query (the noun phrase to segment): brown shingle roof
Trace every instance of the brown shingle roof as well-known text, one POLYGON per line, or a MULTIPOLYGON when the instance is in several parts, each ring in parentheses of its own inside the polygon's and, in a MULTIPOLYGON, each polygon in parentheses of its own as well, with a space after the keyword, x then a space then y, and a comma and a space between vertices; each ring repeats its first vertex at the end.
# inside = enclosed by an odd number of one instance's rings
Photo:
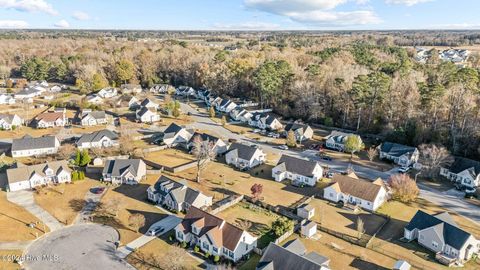
POLYGON ((338 191, 345 194, 349 194, 355 197, 363 199, 369 201, 374 201, 383 185, 379 185, 378 183, 373 183, 369 181, 358 178, 355 174, 345 175, 339 174, 335 174, 333 177, 331 186, 338 191))
POLYGON ((232 225, 228 223, 222 219, 210 214, 195 207, 191 206, 182 222, 179 226, 185 231, 183 232, 191 233, 191 225, 194 224, 201 231, 196 234, 200 237, 206 234, 216 245, 221 245, 229 250, 234 251, 244 231, 239 228, 232 225))
POLYGON ((49 122, 53 122, 57 120, 58 119, 63 119, 64 117, 64 113, 62 112, 46 112, 48 113, 43 113, 38 115, 35 119, 37 121, 44 120, 42 121, 49 122))

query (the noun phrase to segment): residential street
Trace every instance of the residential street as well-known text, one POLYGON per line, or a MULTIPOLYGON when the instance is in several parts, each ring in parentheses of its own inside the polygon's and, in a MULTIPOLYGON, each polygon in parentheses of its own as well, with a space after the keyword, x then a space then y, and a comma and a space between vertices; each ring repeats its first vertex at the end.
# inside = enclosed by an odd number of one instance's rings
MULTIPOLYGON (((306 157, 310 159, 319 161, 322 165, 326 165, 331 169, 337 171, 344 171, 348 169, 350 164, 347 162, 337 160, 325 161, 316 156, 316 151, 308 150, 301 152, 290 150, 281 150, 265 143, 259 142, 231 132, 209 118, 208 115, 200 113, 190 106, 181 101, 181 108, 184 113, 190 112, 194 121, 190 126, 191 128, 211 131, 226 139, 235 139, 240 142, 251 144, 258 144, 266 153, 285 154, 300 157, 306 157)), ((439 191, 427 187, 419 183, 420 192, 420 196, 428 201, 435 203, 451 212, 455 212, 480 224, 480 212, 478 207, 456 197, 447 195, 439 191)), ((380 177, 386 181, 392 174, 395 174, 398 168, 394 168, 387 172, 378 171, 370 168, 352 164, 351 167, 360 177, 374 180, 380 177)))

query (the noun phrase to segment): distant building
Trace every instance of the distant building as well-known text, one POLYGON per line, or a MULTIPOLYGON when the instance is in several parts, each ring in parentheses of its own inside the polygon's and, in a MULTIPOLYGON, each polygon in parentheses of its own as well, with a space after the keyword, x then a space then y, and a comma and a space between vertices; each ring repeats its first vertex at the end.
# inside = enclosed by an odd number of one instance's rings
POLYGON ((302 142, 308 140, 312 138, 314 133, 312 128, 308 125, 304 124, 292 123, 286 125, 284 129, 285 131, 285 136, 288 136, 288 132, 291 130, 294 132, 295 138, 298 142, 302 142))
POLYGON ((13 158, 20 157, 39 156, 53 154, 57 153, 58 149, 60 146, 60 141, 54 136, 46 136, 34 138, 27 135, 20 139, 13 139, 12 144, 11 152, 13 158))
POLYGON ((65 112, 46 112, 38 115, 33 119, 32 124, 35 128, 43 128, 62 127, 68 124, 68 120, 66 117, 65 112))
POLYGON ((142 107, 136 111, 136 119, 141 122, 144 123, 152 123, 157 122, 161 120, 160 114, 155 110, 146 107, 142 107))
POLYGON ((7 130, 11 130, 24 124, 24 119, 15 114, 0 114, 0 129, 7 130))
POLYGON ((83 134, 76 142, 76 144, 79 149, 102 148, 106 148, 118 145, 118 135, 110 130, 102 130, 87 134, 83 134))
POLYGON ((419 150, 415 147, 408 146, 395 143, 387 142, 383 142, 380 148, 379 155, 380 159, 386 159, 392 161, 396 164, 403 166, 411 166, 415 164, 418 160, 419 156, 419 150))
POLYGON ((104 125, 108 124, 107 116, 105 112, 106 111, 99 111, 83 110, 80 115, 80 119, 79 119, 82 126, 87 126, 104 125))
POLYGON ((453 182, 457 183, 465 187, 471 188, 478 187, 480 183, 480 162, 478 161, 460 157, 455 157, 455 161, 449 166, 443 167, 440 170, 440 174, 453 182))
POLYGON ((8 191, 14 191, 32 189, 39 186, 50 184, 70 182, 71 180, 71 172, 67 162, 63 160, 28 166, 23 165, 16 168, 8 169, 7 172, 8 191))
POLYGON ((325 146, 330 149, 336 150, 341 152, 345 151, 345 143, 348 137, 356 134, 351 133, 348 133, 337 131, 332 131, 330 135, 326 137, 326 139, 325 146))

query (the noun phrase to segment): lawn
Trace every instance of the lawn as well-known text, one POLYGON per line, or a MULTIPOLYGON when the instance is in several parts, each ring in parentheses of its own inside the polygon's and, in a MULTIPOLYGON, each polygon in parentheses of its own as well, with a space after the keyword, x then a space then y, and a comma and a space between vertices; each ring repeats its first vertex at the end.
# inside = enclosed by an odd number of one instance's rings
POLYGON ((171 148, 163 150, 147 153, 145 155, 145 159, 167 167, 173 167, 181 165, 195 160, 193 156, 182 151, 175 149, 171 148))
POLYGON ((279 215, 272 212, 249 203, 241 202, 233 206, 232 206, 217 214, 217 216, 238 227, 246 231, 259 238, 257 243, 257 247, 262 248, 266 247, 268 243, 274 240, 270 232, 272 222, 279 218, 279 215))
POLYGON ((87 179, 81 181, 77 181, 71 184, 62 184, 41 189, 38 193, 34 193, 34 197, 37 204, 52 215, 63 224, 69 225, 74 221, 79 212, 83 207, 85 203, 84 199, 89 189, 100 184, 97 180, 87 179))
POLYGON ((355 213, 351 210, 339 208, 323 200, 314 198, 309 204, 315 208, 315 215, 312 219, 324 227, 355 237, 358 237, 357 224, 359 218, 363 219, 365 232, 366 235, 373 235, 381 226, 386 220, 386 218, 362 210, 357 213, 355 213))
POLYGON ((249 172, 241 172, 225 164, 217 162, 210 162, 201 173, 201 183, 195 182, 196 172, 196 168, 191 168, 173 175, 167 174, 177 179, 184 179, 189 181, 189 186, 205 193, 213 193, 215 199, 221 199, 226 195, 234 193, 247 195, 251 195, 250 187, 256 183, 263 185, 263 192, 261 195, 264 201, 275 206, 279 205, 284 206, 289 206, 301 199, 305 195, 311 195, 319 191, 317 188, 296 188, 290 185, 286 182, 276 182, 272 179, 271 174, 272 166, 267 164, 255 168, 249 172))
POLYGON ((131 253, 126 259, 129 264, 133 265, 136 269, 143 270, 158 269, 158 266, 167 267, 172 261, 176 261, 177 269, 201 269, 199 262, 193 258, 183 249, 174 247, 172 243, 168 243, 165 239, 157 238, 131 253))
POLYGON ((0 250, 0 269, 5 270, 19 270, 23 268, 12 260, 15 259, 15 256, 21 256, 23 251, 19 250, 0 250))
MULTIPOLYGON (((31 228, 26 225, 31 223, 40 222, 38 219, 22 207, 12 203, 7 200, 5 191, 0 191, 0 242, 21 241, 31 240, 35 239, 37 234, 39 236, 43 235, 43 226, 38 224, 37 228, 31 228)), ((44 228, 48 231, 48 227, 44 228)))
POLYGON ((150 225, 167 216, 164 212, 147 201, 147 195, 146 191, 149 186, 155 183, 158 178, 158 175, 149 175, 146 180, 139 184, 134 186, 126 185, 115 187, 110 187, 102 199, 101 203, 94 221, 98 223, 107 224, 115 228, 119 231, 121 244, 124 245, 130 242, 140 236, 147 231, 150 225), (129 226, 129 220, 130 215, 139 213, 145 217, 145 225, 140 228, 140 232, 136 232, 133 228, 129 226), (118 210, 115 216, 105 215, 100 211, 104 208, 109 208, 108 205, 115 205, 118 210))
POLYGON ((252 270, 256 269, 256 267, 261 258, 261 256, 257 254, 252 252, 250 255, 250 257, 246 262, 239 266, 238 270, 252 270))
POLYGON ((183 114, 177 118, 171 117, 173 116, 162 115, 161 118, 162 119, 160 123, 163 126, 168 126, 172 123, 174 123, 181 126, 183 125, 187 125, 192 123, 192 120, 190 116, 183 114))

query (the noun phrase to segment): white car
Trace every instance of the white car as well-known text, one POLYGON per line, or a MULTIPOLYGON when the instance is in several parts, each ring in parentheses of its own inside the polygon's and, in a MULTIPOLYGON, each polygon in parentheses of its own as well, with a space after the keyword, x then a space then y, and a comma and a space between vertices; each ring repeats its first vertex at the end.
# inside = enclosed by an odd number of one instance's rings
POLYGON ((398 169, 398 172, 403 174, 408 172, 408 170, 409 172, 411 168, 409 167, 402 167, 398 169))
POLYGON ((281 145, 276 147, 279 149, 284 150, 288 150, 289 149, 287 145, 281 145))
POLYGON ((151 236, 155 236, 161 233, 165 230, 163 227, 155 227, 157 228, 152 228, 146 233, 151 236))

